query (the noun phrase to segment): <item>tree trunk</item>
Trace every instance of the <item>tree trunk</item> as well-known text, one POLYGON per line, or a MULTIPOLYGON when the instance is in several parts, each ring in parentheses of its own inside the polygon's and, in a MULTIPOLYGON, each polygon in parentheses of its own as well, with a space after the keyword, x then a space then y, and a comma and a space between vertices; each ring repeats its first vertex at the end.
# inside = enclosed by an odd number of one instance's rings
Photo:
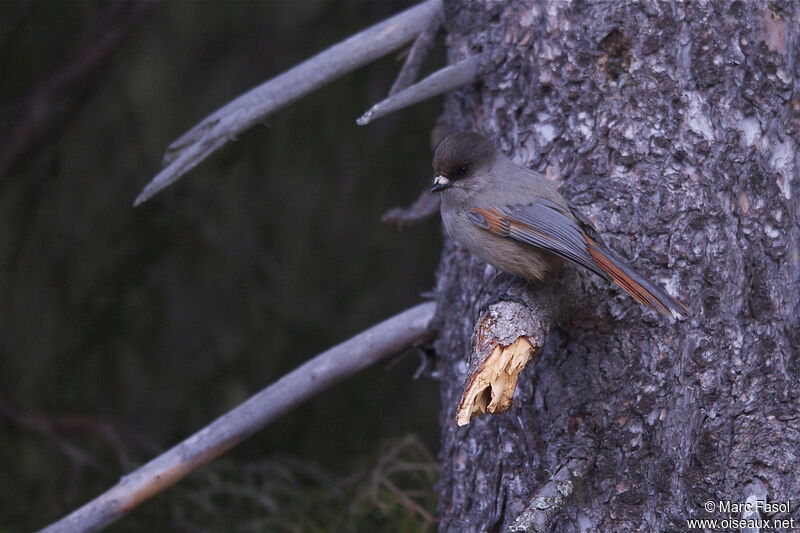
POLYGON ((800 3, 788 1, 628 2, 608 1, 538 2, 531 0, 449 2, 444 16, 450 62, 484 52, 487 67, 481 84, 447 98, 444 119, 446 129, 481 131, 518 162, 556 179, 563 195, 592 220, 607 243, 691 308, 690 319, 671 324, 597 277, 580 273, 587 304, 559 320, 541 351, 521 374, 513 405, 505 414, 479 417, 463 429, 453 422, 463 388, 480 293, 496 284, 491 269, 448 241, 440 265, 437 293, 441 335, 436 345, 442 382, 443 424, 440 531, 506 531, 525 510, 537 520, 517 522, 516 531, 686 531, 688 518, 748 517, 737 508, 720 509, 719 501, 744 504, 751 495, 774 502, 793 500, 788 512, 760 512, 761 518, 797 518, 800 483, 796 468, 800 444, 800 321, 800 227, 798 223, 800 110, 798 46, 800 3), (586 467, 573 477, 574 491, 547 514, 531 502, 560 469, 575 458, 586 467))

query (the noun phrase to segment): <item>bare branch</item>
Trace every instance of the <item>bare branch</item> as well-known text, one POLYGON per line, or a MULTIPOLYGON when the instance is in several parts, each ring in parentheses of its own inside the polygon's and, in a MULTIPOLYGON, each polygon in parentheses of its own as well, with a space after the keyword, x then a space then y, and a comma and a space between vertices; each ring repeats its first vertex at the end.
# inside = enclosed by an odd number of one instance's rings
POLYGON ((507 533, 543 533, 551 530, 550 525, 554 517, 564 506, 570 496, 574 493, 576 483, 586 475, 590 465, 590 459, 583 458, 572 458, 556 472, 551 479, 537 491, 530 504, 517 518, 511 526, 507 529, 507 533))
POLYGON ((87 504, 42 531, 47 533, 88 532, 96 531, 117 520, 148 499, 174 484, 193 471, 227 451, 252 434, 303 402, 345 378, 388 356, 431 337, 430 323, 435 313, 435 303, 421 304, 382 322, 317 356, 294 370, 201 430, 132 473, 122 478, 119 483, 87 504))
POLYGON ((503 274, 494 281, 485 298, 499 301, 485 307, 476 322, 473 334, 473 349, 468 362, 469 372, 455 420, 460 427, 466 425, 475 417, 485 413, 496 414, 504 412, 510 407, 519 374, 543 345, 546 336, 561 309, 561 296, 547 284, 530 287, 520 278, 508 278, 503 274), (513 281, 498 288, 498 280, 505 278, 513 281))
POLYGON ((439 200, 438 196, 431 193, 426 188, 410 207, 394 207, 382 215, 381 221, 391 225, 398 229, 413 225, 437 213, 439 209, 439 200))
POLYGON ((358 125, 364 126, 376 119, 398 110, 405 108, 425 100, 475 82, 479 75, 482 56, 478 55, 466 59, 437 71, 418 83, 376 104, 356 121, 358 125))
POLYGON ((489 307, 475 326, 471 371, 465 387, 455 420, 459 426, 467 425, 473 417, 486 413, 495 414, 504 412, 510 408, 519 374, 544 344, 545 337, 549 331, 554 318, 553 314, 558 310, 557 305, 536 305, 532 308, 524 303, 513 301, 502 301, 489 307))
POLYGON ((391 88, 388 96, 392 96, 398 92, 412 85, 417 78, 422 65, 432 49, 437 35, 442 23, 442 14, 440 11, 431 21, 427 27, 418 35, 408 52, 406 59, 402 68, 391 88))
POLYGON ((134 205, 140 204, 174 182, 220 147, 243 131, 262 120, 268 115, 320 87, 398 48, 418 35, 441 9, 441 0, 429 0, 363 31, 333 46, 235 99, 210 115, 170 145, 165 155, 163 163, 166 167, 154 177, 135 200, 134 205))

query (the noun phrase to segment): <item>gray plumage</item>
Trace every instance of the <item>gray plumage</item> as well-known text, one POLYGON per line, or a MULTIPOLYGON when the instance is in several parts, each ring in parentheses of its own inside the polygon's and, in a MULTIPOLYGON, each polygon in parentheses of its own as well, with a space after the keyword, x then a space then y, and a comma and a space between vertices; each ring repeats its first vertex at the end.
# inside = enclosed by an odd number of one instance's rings
POLYGON ((433 192, 441 192, 441 211, 444 227, 449 236, 472 253, 500 270, 539 282, 563 260, 573 262, 607 279, 613 280, 640 302, 662 313, 674 316, 686 314, 686 308, 653 283, 647 280, 601 242, 589 219, 572 208, 550 181, 540 174, 515 164, 510 159, 496 151, 490 141, 475 133, 456 133, 445 138, 436 149, 433 164, 435 174, 433 192))

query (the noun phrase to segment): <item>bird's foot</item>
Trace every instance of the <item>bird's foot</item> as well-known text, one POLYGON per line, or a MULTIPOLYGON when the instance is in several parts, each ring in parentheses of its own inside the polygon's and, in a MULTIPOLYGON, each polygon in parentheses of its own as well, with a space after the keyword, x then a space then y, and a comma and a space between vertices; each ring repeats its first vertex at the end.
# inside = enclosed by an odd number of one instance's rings
POLYGON ((499 273, 495 280, 499 282, 502 278, 502 284, 490 293, 484 290, 484 295, 489 297, 480 307, 478 311, 478 316, 482 315, 492 306, 504 301, 516 302, 522 305, 527 305, 520 295, 527 283, 523 278, 513 275, 505 273, 499 273))

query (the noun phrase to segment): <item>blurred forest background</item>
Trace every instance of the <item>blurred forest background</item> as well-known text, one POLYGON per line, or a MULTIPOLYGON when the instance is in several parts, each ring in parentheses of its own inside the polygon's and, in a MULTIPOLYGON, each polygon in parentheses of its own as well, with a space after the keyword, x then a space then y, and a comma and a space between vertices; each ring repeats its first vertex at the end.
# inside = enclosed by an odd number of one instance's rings
MULTIPOLYGON (((440 243, 437 219, 401 232, 379 222, 387 209, 412 202, 430 179, 430 134, 440 102, 422 104, 361 129, 354 119, 387 94, 403 58, 391 55, 290 106, 211 157, 174 186, 139 208, 130 207, 135 196, 158 170, 161 156, 169 142, 226 101, 336 42, 415 3, 390 1, 167 1, 137 13, 137 2, 32 0, 0 2, 0 317, 0 532, 41 528, 112 485, 120 476, 185 437, 318 352, 415 303, 432 287, 440 243), (89 59, 104 45, 101 36, 127 35, 105 64, 58 85, 78 58, 89 59)), ((418 531, 429 525, 433 511, 439 401, 435 382, 412 378, 420 358, 408 354, 358 375, 305 405, 110 528, 114 531, 139 531, 146 527, 177 531, 418 531)))

